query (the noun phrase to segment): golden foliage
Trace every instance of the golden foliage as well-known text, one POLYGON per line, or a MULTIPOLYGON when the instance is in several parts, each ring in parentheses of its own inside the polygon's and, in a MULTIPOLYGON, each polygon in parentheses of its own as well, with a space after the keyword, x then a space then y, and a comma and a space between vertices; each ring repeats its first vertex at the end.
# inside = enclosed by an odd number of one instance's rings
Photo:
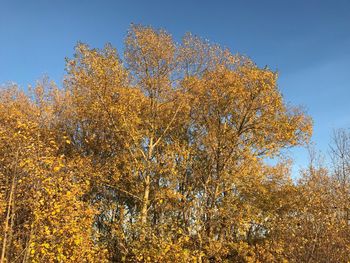
POLYGON ((0 95, 0 225, 1 262, 270 262, 349 262, 349 228, 345 214, 349 202, 344 191, 322 170, 312 170, 298 183, 293 183, 290 177, 290 161, 280 157, 283 149, 307 143, 312 133, 311 119, 301 109, 286 105, 277 86, 277 74, 267 68, 261 69, 250 60, 190 34, 186 35, 179 44, 165 31, 133 24, 126 37, 124 58, 109 44, 99 51, 79 42, 73 59, 67 59, 67 73, 62 90, 45 79, 27 94, 14 87, 3 89, 0 95), (278 160, 275 165, 268 165, 267 158, 278 160))

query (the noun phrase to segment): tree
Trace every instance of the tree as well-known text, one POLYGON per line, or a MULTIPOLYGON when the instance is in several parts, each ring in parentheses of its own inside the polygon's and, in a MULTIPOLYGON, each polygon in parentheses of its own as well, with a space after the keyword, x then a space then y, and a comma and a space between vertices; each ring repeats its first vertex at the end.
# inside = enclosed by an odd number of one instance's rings
POLYGON ((333 165, 334 175, 335 179, 345 186, 350 183, 350 139, 349 135, 347 131, 343 129, 333 131, 332 143, 330 147, 331 152, 330 152, 333 165))
POLYGON ((109 43, 103 49, 93 49, 81 42, 76 46, 74 58, 67 59, 66 74, 63 90, 44 79, 30 94, 5 90, 0 110, 12 114, 3 114, 0 120, 1 152, 3 168, 0 175, 5 187, 1 189, 0 206, 3 235, 1 239, 4 263, 16 260, 39 262, 93 262, 97 259, 113 262, 225 262, 280 261, 288 257, 284 235, 277 231, 280 220, 293 212, 294 204, 291 199, 299 190, 289 178, 289 162, 279 157, 283 149, 306 143, 311 135, 311 119, 299 108, 286 105, 277 86, 277 74, 267 68, 260 68, 249 59, 190 34, 186 34, 180 43, 176 43, 168 32, 139 25, 132 25, 126 37, 123 58, 109 43), (264 161, 268 158, 277 158, 277 165, 270 165, 264 161), (20 149, 16 158, 16 149, 20 149))

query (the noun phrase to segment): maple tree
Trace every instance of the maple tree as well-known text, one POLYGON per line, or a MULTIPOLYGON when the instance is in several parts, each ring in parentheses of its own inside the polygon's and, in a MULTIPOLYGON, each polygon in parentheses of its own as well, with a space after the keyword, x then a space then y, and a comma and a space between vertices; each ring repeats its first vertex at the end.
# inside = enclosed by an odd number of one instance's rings
POLYGON ((347 181, 338 182, 326 168, 311 167, 297 184, 290 177, 291 161, 283 157, 283 149, 308 143, 312 130, 311 118, 300 109, 286 104, 277 85, 277 73, 267 68, 260 68, 251 60, 191 34, 186 34, 180 43, 175 42, 168 32, 138 25, 131 25, 126 37, 123 57, 109 44, 101 49, 94 49, 83 43, 77 44, 74 57, 67 59, 65 80, 61 89, 45 79, 30 91, 24 92, 13 86, 5 88, 0 93, 0 226, 1 262, 281 262, 321 262, 345 262, 349 260, 347 209, 349 201, 347 181), (267 158, 276 160, 275 164, 266 163, 267 158))

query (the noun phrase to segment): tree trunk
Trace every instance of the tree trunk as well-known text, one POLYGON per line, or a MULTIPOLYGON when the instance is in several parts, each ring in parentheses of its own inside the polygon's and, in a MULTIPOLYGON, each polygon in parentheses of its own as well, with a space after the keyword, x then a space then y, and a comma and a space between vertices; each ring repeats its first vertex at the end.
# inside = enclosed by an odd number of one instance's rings
POLYGON ((7 211, 6 218, 5 217, 4 236, 3 241, 1 254, 0 263, 4 263, 7 244, 8 233, 10 228, 10 224, 11 214, 13 209, 12 204, 13 206, 13 198, 15 187, 15 176, 13 176, 10 193, 9 196, 7 211))
POLYGON ((147 159, 148 157, 147 164, 146 175, 144 181, 144 192, 142 201, 141 216, 141 223, 142 227, 141 240, 143 241, 145 237, 145 227, 147 222, 148 210, 149 201, 150 187, 150 180, 151 180, 150 176, 152 157, 154 144, 153 146, 153 137, 151 137, 150 139, 148 153, 147 159))
POLYGON ((145 179, 145 186, 143 200, 142 208, 141 213, 141 221, 142 225, 145 225, 147 223, 147 219, 148 205, 149 201, 150 183, 150 177, 148 174, 145 179))

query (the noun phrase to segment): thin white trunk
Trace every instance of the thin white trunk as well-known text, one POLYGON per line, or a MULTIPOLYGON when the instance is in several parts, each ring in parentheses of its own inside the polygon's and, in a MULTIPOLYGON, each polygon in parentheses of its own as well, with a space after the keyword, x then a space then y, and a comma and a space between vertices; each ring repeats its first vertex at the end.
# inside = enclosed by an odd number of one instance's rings
POLYGON ((13 196, 15 188, 15 176, 13 176, 9 198, 8 202, 6 218, 5 217, 4 235, 1 254, 0 263, 4 263, 7 244, 7 240, 9 232, 10 227, 10 223, 11 215, 13 208, 12 206, 13 202, 13 196))

